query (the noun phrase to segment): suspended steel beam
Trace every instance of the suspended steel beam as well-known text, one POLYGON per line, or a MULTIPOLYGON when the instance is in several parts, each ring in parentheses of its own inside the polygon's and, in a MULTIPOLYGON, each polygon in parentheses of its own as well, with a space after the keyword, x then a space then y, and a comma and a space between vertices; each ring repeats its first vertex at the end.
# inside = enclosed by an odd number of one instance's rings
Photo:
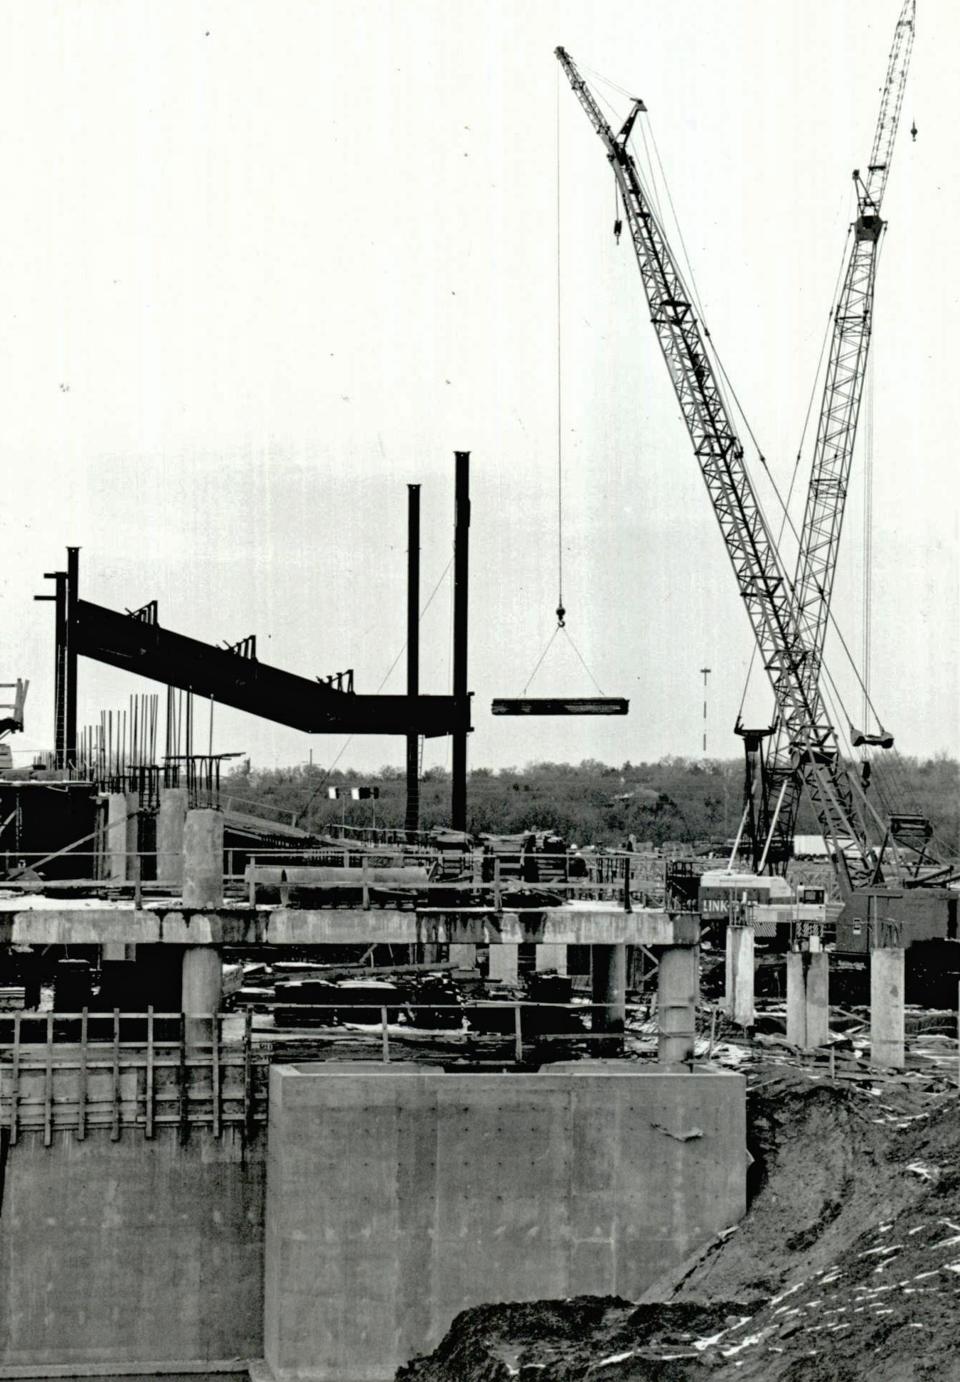
POLYGON ((491 710, 493 715, 518 716, 558 716, 579 715, 596 716, 627 715, 629 708, 628 699, 599 697, 591 698, 563 698, 496 698, 492 701, 491 710))

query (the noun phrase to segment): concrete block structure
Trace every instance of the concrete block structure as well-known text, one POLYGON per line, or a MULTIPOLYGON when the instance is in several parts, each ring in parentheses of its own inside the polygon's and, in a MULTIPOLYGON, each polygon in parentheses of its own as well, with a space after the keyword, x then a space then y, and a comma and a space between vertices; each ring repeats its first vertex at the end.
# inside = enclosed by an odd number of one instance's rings
POLYGON ((385 1382, 411 1356, 434 1347, 459 1311, 477 1303, 611 1293, 633 1298, 745 1213, 745 1087, 742 1077, 717 1073, 675 1073, 613 1062, 551 1067, 548 1072, 508 1077, 357 1065, 273 1066, 271 1074, 264 1264, 264 1353, 272 1377, 330 1382, 385 1382))

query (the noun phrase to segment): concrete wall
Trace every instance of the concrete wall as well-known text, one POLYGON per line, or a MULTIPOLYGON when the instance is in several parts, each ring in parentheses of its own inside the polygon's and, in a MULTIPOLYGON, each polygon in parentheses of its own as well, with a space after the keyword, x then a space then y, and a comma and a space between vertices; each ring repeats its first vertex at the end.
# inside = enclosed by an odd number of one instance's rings
POLYGON ((232 1129, 215 1140, 208 1131, 192 1129, 188 1143, 181 1145, 174 1130, 163 1130, 150 1142, 137 1132, 112 1143, 107 1130, 95 1130, 82 1142, 71 1133, 56 1133, 53 1147, 44 1149, 41 1134, 27 1134, 7 1151, 0 1219, 0 1364, 43 1369, 43 1365, 139 1364, 218 1360, 261 1356, 264 1159, 260 1146, 245 1147, 232 1129))
POLYGON ((271 1073, 265 1253, 264 1356, 275 1377, 371 1382, 392 1378, 398 1364, 436 1345, 457 1312, 475 1303, 612 1293, 634 1298, 718 1231, 737 1222, 745 1210, 745 1092, 741 1076, 659 1072, 612 1063, 557 1068, 531 1075, 459 1075, 368 1066, 273 1066, 271 1073))

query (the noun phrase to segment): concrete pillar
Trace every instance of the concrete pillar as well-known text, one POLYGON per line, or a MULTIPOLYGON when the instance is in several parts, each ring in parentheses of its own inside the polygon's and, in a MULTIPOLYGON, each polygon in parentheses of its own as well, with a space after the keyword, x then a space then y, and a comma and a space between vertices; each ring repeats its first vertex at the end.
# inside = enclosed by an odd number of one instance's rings
POLYGON ((136 961, 136 944, 129 944, 122 942, 105 942, 100 946, 101 962, 114 963, 126 961, 136 961))
POLYGON ((215 809, 197 809, 188 811, 185 819, 183 857, 183 901, 185 905, 198 907, 223 905, 223 814, 215 809))
POLYGON ((476 944, 461 944, 451 943, 448 948, 448 958, 451 963, 465 969, 473 969, 476 965, 476 944))
POLYGON ((169 886, 174 894, 180 894, 183 886, 184 868, 184 829, 188 806, 188 796, 185 788, 160 788, 157 821, 157 882, 169 886))
POLYGON ((209 1015, 219 1012, 222 986, 222 970, 220 954, 216 948, 209 946, 185 947, 182 961, 181 1004, 185 1019, 185 1034, 188 1047, 208 1044, 212 1041, 213 1025, 209 1015))
POLYGON ((518 949, 516 945, 498 944, 491 944, 488 950, 488 981, 493 982, 501 982, 514 985, 518 982, 518 949))
POLYGON ((829 1042, 829 953, 824 951, 810 952, 790 951, 787 956, 787 1041, 803 1049, 813 1049, 829 1042))
POLYGON ((900 1068, 904 1066, 905 1023, 904 1019, 905 973, 905 952, 903 948, 885 947, 872 950, 870 954, 871 1046, 871 1064, 879 1067, 900 1068))
POLYGON ((658 974, 658 992, 659 1038, 658 1059, 661 1064, 678 1064, 692 1059, 694 1054, 696 1009, 698 993, 698 947, 665 947, 661 953, 658 974))
POLYGON ((804 968, 804 955, 798 951, 789 951, 786 957, 787 974, 786 978, 787 998, 787 1041, 793 1045, 803 1048, 807 1047, 806 1020, 806 986, 804 968))
POLYGON ((127 830, 126 817, 128 809, 126 796, 122 793, 109 793, 107 797, 107 824, 105 844, 105 876, 109 881, 120 882, 127 880, 127 830))
POLYGON ((828 1044, 830 1035, 829 1022, 829 953, 824 951, 808 954, 808 961, 806 979, 806 1045, 811 1049, 828 1044))
MULTIPOLYGON (((593 1009, 591 1027, 593 1032, 604 1032, 621 1037, 625 1023, 626 985, 626 945, 614 945, 595 945, 591 947, 592 991, 593 1009)), ((600 1054, 595 1048, 601 1044, 594 1043, 595 1054, 600 1054)))
POLYGON ((549 943, 536 945, 536 953, 535 968, 537 972, 551 970, 561 975, 567 975, 567 948, 565 944, 549 943))
POLYGON ((752 927, 728 925, 726 936, 725 1008, 733 1022, 744 1027, 753 1027, 755 1017, 754 1000, 755 969, 754 964, 754 932, 752 927))

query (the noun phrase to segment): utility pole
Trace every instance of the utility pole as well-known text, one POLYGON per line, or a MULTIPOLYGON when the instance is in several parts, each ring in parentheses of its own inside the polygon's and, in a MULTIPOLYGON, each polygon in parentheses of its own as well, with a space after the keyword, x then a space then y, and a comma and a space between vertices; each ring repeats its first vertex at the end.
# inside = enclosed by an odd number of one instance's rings
POLYGON ((707 750, 707 694, 708 678, 712 669, 708 667, 703 667, 699 670, 703 676, 704 697, 703 702, 703 728, 702 751, 704 756, 706 756, 707 750))

